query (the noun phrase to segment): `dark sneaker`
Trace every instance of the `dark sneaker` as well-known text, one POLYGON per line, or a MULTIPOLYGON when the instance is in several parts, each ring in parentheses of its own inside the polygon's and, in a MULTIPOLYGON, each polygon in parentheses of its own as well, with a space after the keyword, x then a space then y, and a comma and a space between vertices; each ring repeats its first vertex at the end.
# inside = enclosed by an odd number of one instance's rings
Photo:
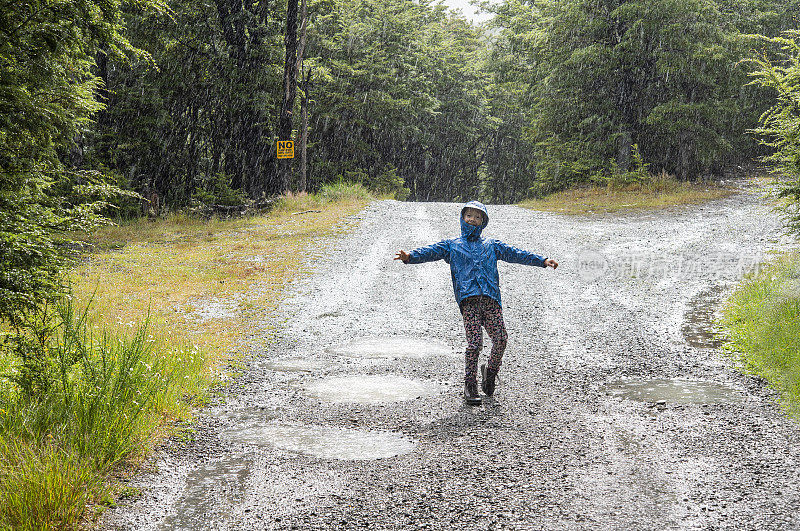
POLYGON ((481 364, 482 385, 482 389, 484 393, 488 396, 493 396, 494 392, 495 392, 497 372, 496 370, 488 370, 486 364, 481 364))
POLYGON ((482 401, 478 393, 477 384, 475 380, 470 381, 472 382, 465 383, 465 389, 464 394, 465 400, 468 405, 481 405, 482 401))

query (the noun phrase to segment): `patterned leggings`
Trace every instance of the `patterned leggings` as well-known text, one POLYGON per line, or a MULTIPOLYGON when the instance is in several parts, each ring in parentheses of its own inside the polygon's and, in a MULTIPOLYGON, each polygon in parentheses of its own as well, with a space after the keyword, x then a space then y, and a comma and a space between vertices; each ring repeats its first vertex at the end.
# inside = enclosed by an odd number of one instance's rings
POLYGON ((467 347, 465 353, 465 381, 476 381, 477 374, 478 357, 483 345, 483 335, 480 327, 485 328, 492 342, 491 354, 487 365, 487 369, 499 370, 507 341, 507 334, 503 319, 501 307, 497 301, 485 296, 466 298, 462 303, 462 311, 467 341, 467 347))

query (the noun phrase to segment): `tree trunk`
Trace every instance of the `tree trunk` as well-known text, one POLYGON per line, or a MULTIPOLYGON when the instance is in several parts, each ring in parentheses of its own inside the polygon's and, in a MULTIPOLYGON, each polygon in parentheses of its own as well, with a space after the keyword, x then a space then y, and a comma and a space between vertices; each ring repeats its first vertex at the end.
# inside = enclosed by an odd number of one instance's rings
POLYGON ((302 84, 301 88, 302 92, 301 99, 301 126, 299 147, 300 159, 300 176, 297 185, 297 190, 302 192, 306 191, 307 183, 307 175, 306 171, 307 161, 306 155, 308 118, 308 92, 311 73, 310 69, 305 80, 301 72, 302 72, 307 33, 308 14, 307 13, 307 4, 306 0, 302 0, 301 5, 301 34, 300 41, 295 68, 295 77, 299 77, 302 84))
POLYGON ((305 192, 307 187, 307 147, 308 125, 308 103, 309 99, 308 94, 311 76, 311 70, 309 70, 302 79, 301 110, 301 126, 299 147, 300 159, 300 174, 297 189, 300 192, 305 192))
MULTIPOLYGON (((279 119, 278 132, 278 140, 286 141, 291 139, 293 120, 292 114, 296 93, 296 76, 298 43, 297 38, 297 24, 298 4, 297 0, 288 0, 287 11, 287 21, 285 39, 285 45, 286 53, 285 58, 283 102, 279 119)), ((279 183, 281 193, 289 189, 289 179, 291 167, 291 159, 279 159, 278 163, 279 183)))
MULTIPOLYGON (((693 136, 691 132, 685 129, 679 133, 679 143, 678 147, 679 157, 679 178, 683 181, 688 181, 692 175, 692 167, 691 166, 694 162, 691 157, 691 151, 693 147, 691 142, 693 136)), ((695 101, 695 96, 696 92, 693 87, 688 98, 688 103, 692 105, 695 101)))
POLYGON ((689 133, 683 130, 679 135, 679 169, 678 167, 679 175, 679 179, 682 181, 688 181, 689 179, 690 148, 691 148, 689 141, 689 133))
POLYGON ((617 155, 616 160, 618 171, 625 173, 630 171, 631 162, 632 146, 633 142, 630 132, 623 132, 617 139, 617 155))

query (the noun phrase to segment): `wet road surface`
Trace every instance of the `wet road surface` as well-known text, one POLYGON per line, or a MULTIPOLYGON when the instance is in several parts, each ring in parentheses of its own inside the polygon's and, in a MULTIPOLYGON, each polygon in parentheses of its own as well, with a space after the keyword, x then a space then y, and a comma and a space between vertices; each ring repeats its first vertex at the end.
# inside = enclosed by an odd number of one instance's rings
MULTIPOLYGON (((442 262, 410 266, 391 260, 397 248, 409 249, 457 235, 459 204, 374 202, 354 220, 349 235, 322 243, 313 255, 315 275, 297 283, 277 319, 279 333, 202 417, 193 440, 171 441, 154 456, 148 470, 131 482, 144 493, 108 512, 103 525, 109 529, 689 529, 788 529, 800 527, 800 439, 797 423, 787 418, 761 380, 736 373, 709 331, 714 309, 742 274, 788 243, 759 190, 743 184, 739 194, 699 206, 676 207, 658 212, 576 217, 529 211, 511 206, 489 206, 490 223, 483 234, 558 260, 558 270, 500 264, 500 279, 509 340, 495 397, 474 408, 463 404, 463 325, 453 298, 448 266, 442 262)), ((276 319, 255 326, 266 335, 276 319)))

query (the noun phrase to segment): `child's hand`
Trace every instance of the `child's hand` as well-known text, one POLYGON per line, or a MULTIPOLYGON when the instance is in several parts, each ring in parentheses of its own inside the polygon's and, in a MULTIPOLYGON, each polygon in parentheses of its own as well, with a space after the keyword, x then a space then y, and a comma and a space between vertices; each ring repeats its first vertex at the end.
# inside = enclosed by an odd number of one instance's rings
POLYGON ((407 264, 410 258, 410 257, 409 253, 408 253, 403 250, 399 250, 394 260, 400 260, 407 264))
POLYGON ((558 266, 558 262, 552 259, 546 259, 544 263, 545 263, 545 267, 551 267, 555 270, 558 266))

